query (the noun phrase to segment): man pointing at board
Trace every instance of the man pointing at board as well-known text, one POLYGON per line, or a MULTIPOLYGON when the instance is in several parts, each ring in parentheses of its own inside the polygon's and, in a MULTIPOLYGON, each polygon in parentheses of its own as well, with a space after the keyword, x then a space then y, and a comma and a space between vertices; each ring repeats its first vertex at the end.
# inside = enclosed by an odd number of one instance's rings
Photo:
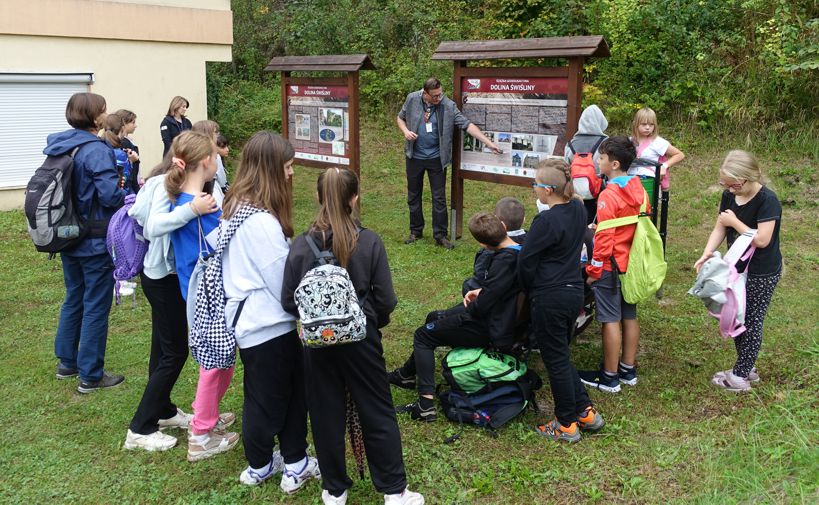
POLYGON ((433 235, 437 245, 451 250, 454 246, 447 238, 446 177, 446 167, 451 163, 453 135, 456 126, 481 142, 495 154, 499 154, 503 151, 463 115, 452 100, 444 96, 441 83, 437 78, 428 78, 424 84, 423 89, 410 93, 397 117, 397 124, 405 139, 406 170, 410 219, 410 234, 404 243, 411 244, 423 236, 424 220, 422 200, 424 173, 428 174, 432 195, 432 213, 433 235))

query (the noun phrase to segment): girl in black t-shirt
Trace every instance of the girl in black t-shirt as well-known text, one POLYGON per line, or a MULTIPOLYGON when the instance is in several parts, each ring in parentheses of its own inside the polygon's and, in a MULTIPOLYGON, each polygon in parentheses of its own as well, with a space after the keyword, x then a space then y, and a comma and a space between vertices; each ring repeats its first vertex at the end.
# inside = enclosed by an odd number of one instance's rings
POLYGON ((732 370, 716 372, 711 382, 721 388, 736 392, 751 390, 751 383, 760 380, 754 366, 761 346, 763 322, 774 291, 782 272, 782 259, 779 246, 779 237, 782 209, 775 193, 762 184, 762 175, 756 159, 748 152, 736 150, 729 152, 721 167, 719 184, 726 188, 722 196, 719 215, 702 255, 694 265, 697 272, 727 236, 729 249, 737 236, 753 229, 758 230, 752 242, 756 250, 748 264, 737 264, 738 271, 747 271, 745 325, 746 331, 734 339, 737 353, 737 360, 732 370))

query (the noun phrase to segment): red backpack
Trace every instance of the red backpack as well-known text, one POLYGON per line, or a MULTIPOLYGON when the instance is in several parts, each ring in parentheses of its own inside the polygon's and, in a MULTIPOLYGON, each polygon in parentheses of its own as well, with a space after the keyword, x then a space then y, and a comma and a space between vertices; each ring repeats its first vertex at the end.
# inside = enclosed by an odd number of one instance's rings
POLYGON ((591 200, 596 199, 602 188, 602 180, 597 173, 593 161, 593 155, 606 137, 600 137, 589 152, 576 152, 570 140, 568 147, 575 153, 570 166, 570 171, 575 193, 585 200, 591 200))

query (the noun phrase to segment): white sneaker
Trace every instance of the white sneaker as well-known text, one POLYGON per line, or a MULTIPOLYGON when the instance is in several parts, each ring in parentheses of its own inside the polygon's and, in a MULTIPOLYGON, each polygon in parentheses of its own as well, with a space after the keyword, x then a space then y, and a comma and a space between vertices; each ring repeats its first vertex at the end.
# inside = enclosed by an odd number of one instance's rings
POLYGON ((317 459, 312 457, 308 457, 303 469, 298 473, 290 471, 285 467, 281 480, 280 486, 283 491, 289 494, 294 493, 304 486, 307 481, 311 479, 321 479, 321 474, 317 459))
POLYGON ((128 450, 141 449, 148 451, 164 451, 172 448, 177 444, 177 440, 174 436, 167 435, 159 431, 146 435, 136 434, 129 429, 127 432, 124 448, 128 450))
POLYGON ((231 412, 222 412, 219 416, 215 429, 220 430, 224 430, 234 424, 236 420, 236 415, 231 412))
POLYGON ((227 451, 233 448, 238 442, 240 437, 237 433, 220 431, 215 428, 208 432, 207 436, 202 442, 196 442, 193 435, 189 432, 187 458, 189 462, 193 462, 208 458, 227 451))
POLYGON ((193 417, 193 414, 188 414, 177 407, 177 413, 173 417, 166 419, 158 419, 158 425, 160 430, 176 428, 188 429, 193 417))
POLYGON ((241 484, 252 486, 258 485, 272 476, 283 471, 284 467, 284 462, 279 450, 275 450, 273 454, 271 460, 261 473, 254 470, 249 466, 240 474, 239 480, 241 484))
POLYGON ((347 499, 348 494, 346 489, 341 496, 336 497, 331 494, 327 490, 323 490, 321 497, 324 505, 346 505, 347 499))
MULTIPOLYGON (((757 370, 754 366, 749 374, 747 378, 751 383, 755 383, 760 382, 761 378, 758 374, 757 370)), ((723 377, 728 374, 733 372, 733 368, 728 370, 718 372, 714 375, 714 379, 717 379, 719 377, 723 377)))
POLYGON ((746 392, 751 390, 751 384, 748 379, 737 376, 730 370, 727 374, 723 375, 716 374, 712 379, 711 382, 718 387, 733 392, 746 392))
POLYGON ((425 498, 419 493, 411 491, 406 487, 403 492, 398 494, 384 494, 384 501, 385 505, 425 505, 425 498))

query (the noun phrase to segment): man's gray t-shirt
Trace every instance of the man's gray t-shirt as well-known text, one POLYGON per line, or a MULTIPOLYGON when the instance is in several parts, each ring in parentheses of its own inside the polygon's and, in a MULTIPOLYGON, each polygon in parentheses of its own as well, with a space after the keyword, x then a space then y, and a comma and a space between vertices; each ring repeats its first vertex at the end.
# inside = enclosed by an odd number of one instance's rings
POLYGON ((418 137, 413 146, 413 151, 412 158, 426 160, 440 158, 440 149, 438 131, 438 109, 437 105, 430 105, 424 104, 425 110, 430 110, 429 124, 431 124, 431 132, 427 132, 426 122, 422 121, 420 129, 419 127, 418 137))

